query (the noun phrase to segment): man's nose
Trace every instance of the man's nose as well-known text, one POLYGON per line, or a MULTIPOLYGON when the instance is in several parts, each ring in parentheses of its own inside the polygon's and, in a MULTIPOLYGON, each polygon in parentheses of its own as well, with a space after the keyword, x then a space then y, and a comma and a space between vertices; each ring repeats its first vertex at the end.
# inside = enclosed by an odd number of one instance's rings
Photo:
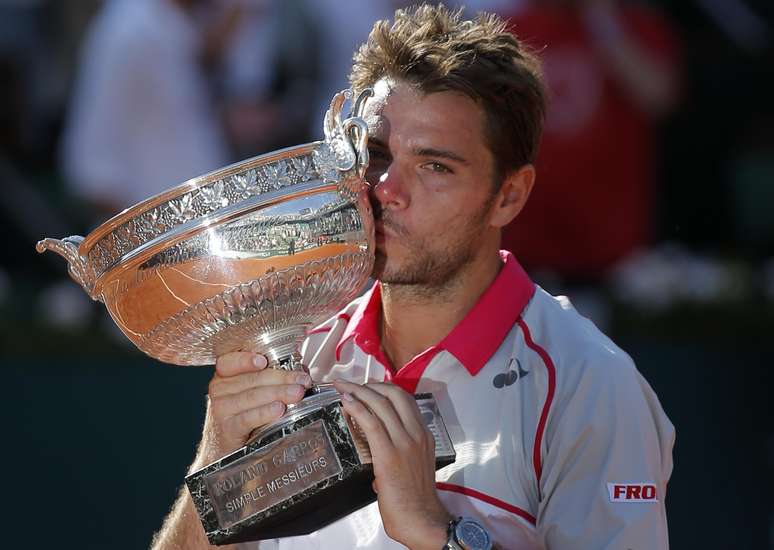
POLYGON ((405 184, 405 180, 395 163, 391 163, 387 168, 378 178, 376 184, 371 187, 372 196, 377 200, 382 208, 399 209, 407 207, 410 201, 408 191, 405 184))

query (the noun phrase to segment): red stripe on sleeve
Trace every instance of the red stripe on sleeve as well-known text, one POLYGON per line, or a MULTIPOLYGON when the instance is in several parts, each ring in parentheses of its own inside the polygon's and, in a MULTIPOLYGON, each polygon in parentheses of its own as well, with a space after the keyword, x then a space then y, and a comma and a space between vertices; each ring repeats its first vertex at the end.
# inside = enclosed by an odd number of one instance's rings
POLYGON ((492 505, 505 510, 519 516, 534 525, 536 524, 536 518, 524 510, 520 508, 489 495, 467 487, 441 482, 436 482, 436 489, 457 493, 486 502, 492 505))
POLYGON ((527 346, 538 354, 543 362, 548 372, 548 390, 537 428, 533 450, 533 465, 537 480, 539 485, 542 471, 541 454, 541 445, 547 421, 548 414, 555 394, 556 378, 555 367, 547 351, 533 341, 528 326, 521 317, 517 322, 522 329, 527 346))

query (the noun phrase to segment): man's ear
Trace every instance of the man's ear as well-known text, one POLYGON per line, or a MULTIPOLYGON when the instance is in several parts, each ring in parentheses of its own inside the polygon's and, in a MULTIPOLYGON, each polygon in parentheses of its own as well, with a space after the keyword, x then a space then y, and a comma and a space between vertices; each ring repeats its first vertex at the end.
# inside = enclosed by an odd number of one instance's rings
POLYGON ((533 165, 527 164, 508 174, 496 196, 493 205, 490 220, 491 225, 495 227, 503 227, 512 221, 521 211, 526 203, 535 182, 536 173, 533 165))

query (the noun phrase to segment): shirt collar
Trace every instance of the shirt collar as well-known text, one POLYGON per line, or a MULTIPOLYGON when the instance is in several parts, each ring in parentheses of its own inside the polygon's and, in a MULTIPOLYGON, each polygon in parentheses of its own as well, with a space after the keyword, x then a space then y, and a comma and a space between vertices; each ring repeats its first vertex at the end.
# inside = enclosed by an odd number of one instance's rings
MULTIPOLYGON (((504 265, 494 280, 467 314, 436 347, 448 351, 474 376, 480 371, 498 348, 521 314, 535 292, 534 284, 510 252, 499 251, 504 265)), ((336 357, 346 341, 353 337, 356 344, 366 353, 372 355, 384 365, 390 365, 382 350, 379 332, 379 324, 381 312, 381 284, 377 281, 366 293, 353 314, 338 344, 336 357)))
POLYGON ((381 287, 378 279, 369 290, 364 294, 360 303, 352 315, 337 346, 336 357, 340 359, 340 349, 349 339, 354 337, 356 344, 369 355, 373 355, 384 365, 388 367, 389 363, 381 348, 379 329, 381 310, 381 287))

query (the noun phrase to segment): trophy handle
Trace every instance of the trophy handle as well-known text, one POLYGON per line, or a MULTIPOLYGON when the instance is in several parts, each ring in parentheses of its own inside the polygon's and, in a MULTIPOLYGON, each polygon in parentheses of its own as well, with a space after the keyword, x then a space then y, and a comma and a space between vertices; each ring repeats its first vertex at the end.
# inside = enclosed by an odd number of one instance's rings
POLYGON ((345 101, 352 98, 353 92, 349 89, 343 90, 335 95, 325 116, 324 131, 326 142, 334 154, 336 167, 341 172, 348 172, 354 168, 358 176, 362 179, 368 166, 369 158, 367 147, 368 137, 368 126, 361 117, 364 106, 366 100, 373 95, 373 90, 369 88, 362 91, 355 100, 349 117, 343 121, 341 115, 345 101))
POLYGON ((363 178, 370 162, 368 147, 368 128, 366 122, 361 118, 349 118, 343 122, 344 129, 348 136, 354 134, 355 147, 357 160, 356 163, 356 170, 359 177, 363 178))
POLYGON ((350 117, 362 117, 364 109, 365 101, 374 95, 374 91, 373 88, 367 88, 359 93, 355 101, 354 106, 350 114, 350 117))
POLYGON ((324 119, 324 133, 326 142, 334 142, 341 139, 342 135, 342 124, 341 111, 346 100, 352 97, 352 91, 348 88, 335 94, 332 99, 328 110, 326 111, 324 119))
POLYGON ((368 149, 368 128, 366 123, 362 117, 366 100, 373 96, 374 92, 373 88, 366 88, 359 93, 354 103, 352 110, 348 119, 344 121, 345 131, 350 132, 354 131, 355 146, 357 157, 357 172, 359 177, 363 178, 367 169, 370 160, 368 149))
POLYGON ((73 280, 75 280, 87 293, 94 301, 99 299, 93 295, 94 282, 93 277, 89 276, 90 271, 86 259, 81 256, 78 252, 78 248, 84 239, 82 236, 71 236, 63 239, 46 238, 38 242, 36 246, 37 253, 41 253, 50 250, 58 254, 66 259, 68 263, 68 272, 73 280))

